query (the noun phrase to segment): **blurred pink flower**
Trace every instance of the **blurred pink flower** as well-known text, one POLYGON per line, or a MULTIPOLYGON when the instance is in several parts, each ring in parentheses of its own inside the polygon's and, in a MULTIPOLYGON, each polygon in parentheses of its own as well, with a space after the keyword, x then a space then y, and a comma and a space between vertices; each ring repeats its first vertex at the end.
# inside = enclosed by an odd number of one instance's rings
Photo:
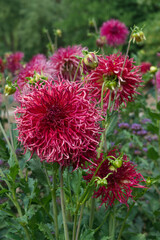
POLYGON ((77 83, 65 80, 57 84, 52 85, 52 82, 46 81, 42 88, 40 84, 33 88, 31 92, 26 95, 22 95, 20 99, 21 106, 16 109, 16 116, 17 128, 19 132, 18 140, 24 145, 25 149, 29 149, 32 153, 36 153, 40 157, 41 161, 45 161, 49 163, 59 162, 60 166, 72 166, 75 168, 79 167, 97 155, 96 150, 99 142, 100 132, 99 134, 100 128, 98 122, 101 118, 99 110, 95 109, 95 104, 90 102, 87 97, 88 93, 88 89, 77 83))
POLYGON ((24 56, 24 53, 20 52, 17 52, 7 55, 6 62, 7 60, 6 67, 6 68, 12 72, 14 74, 16 71, 21 69, 22 67, 21 61, 24 56))
MULTIPOLYGON (((94 193, 93 197, 96 198, 100 197, 101 202, 101 206, 104 203, 106 207, 111 206, 113 205, 116 199, 121 203, 124 204, 128 205, 127 203, 129 198, 133 198, 132 192, 132 188, 143 188, 145 187, 139 184, 139 183, 145 181, 142 175, 136 171, 136 167, 135 166, 132 162, 128 161, 127 155, 123 155, 122 164, 120 167, 116 168, 110 163, 109 159, 113 160, 112 156, 116 158, 116 159, 120 156, 120 152, 116 149, 112 149, 114 150, 109 151, 107 155, 106 159, 102 164, 94 178, 98 177, 103 180, 108 174, 108 176, 106 179, 106 184, 98 185, 96 181, 97 188, 98 189, 94 191, 94 193)), ((92 166, 94 165, 89 166, 89 169, 86 176, 83 178, 89 182, 92 178, 99 164, 100 164, 102 160, 102 156, 95 162, 97 166, 92 166)))
MULTIPOLYGON (((51 63, 53 64, 53 68, 57 77, 59 76, 63 79, 72 81, 74 78, 74 76, 80 60, 75 56, 78 56, 83 57, 83 55, 82 50, 86 50, 86 48, 82 48, 80 45, 77 45, 73 46, 69 46, 65 48, 59 48, 50 58, 51 63)), ((81 74, 81 66, 77 74, 76 80, 80 80, 81 74)))
POLYGON ((150 62, 141 62, 140 69, 141 67, 141 72, 144 74, 148 71, 150 70, 151 64, 150 62))
POLYGON ((107 41, 107 44, 111 46, 116 46, 124 44, 126 40, 129 33, 128 28, 125 26, 126 25, 118 20, 112 19, 103 23, 100 29, 100 34, 101 36, 105 36, 107 41))
POLYGON ((0 72, 2 72, 3 74, 5 67, 5 66, 3 62, 3 60, 0 56, 0 72))

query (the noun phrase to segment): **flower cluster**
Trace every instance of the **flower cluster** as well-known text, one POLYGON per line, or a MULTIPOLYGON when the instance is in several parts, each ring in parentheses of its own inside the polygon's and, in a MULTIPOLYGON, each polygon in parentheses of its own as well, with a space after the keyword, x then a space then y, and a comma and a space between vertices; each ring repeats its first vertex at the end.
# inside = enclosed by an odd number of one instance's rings
POLYGON ((16 53, 9 54, 6 58, 7 63, 6 64, 6 68, 12 72, 14 74, 16 71, 21 69, 22 67, 21 61, 24 56, 24 53, 20 52, 14 52, 16 53))

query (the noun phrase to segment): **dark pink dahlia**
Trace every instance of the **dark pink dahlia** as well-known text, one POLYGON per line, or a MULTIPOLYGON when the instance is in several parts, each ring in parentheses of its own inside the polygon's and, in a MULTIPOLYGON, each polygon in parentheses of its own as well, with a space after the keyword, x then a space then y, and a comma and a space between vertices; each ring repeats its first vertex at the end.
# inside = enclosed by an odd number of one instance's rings
POLYGON ((52 74, 53 70, 52 67, 45 57, 44 55, 39 54, 35 56, 26 64, 26 65, 20 72, 17 76, 16 78, 18 86, 17 90, 15 94, 15 99, 18 100, 21 93, 22 94, 28 92, 29 88, 30 88, 28 84, 29 80, 27 79, 33 77, 35 73, 41 75, 45 76, 50 78, 52 74))
POLYGON ((5 66, 2 58, 0 56, 0 72, 3 73, 5 68, 5 66))
MULTIPOLYGON (((124 154, 122 158, 120 158, 120 153, 117 149, 112 149, 108 154, 105 161, 103 162, 98 171, 95 177, 96 181, 95 181, 97 188, 98 189, 94 191, 94 193, 93 197, 96 198, 100 197, 101 202, 101 206, 104 203, 106 207, 111 206, 113 205, 116 199, 121 203, 126 204, 127 206, 128 199, 133 197, 132 194, 132 188, 144 188, 144 186, 139 183, 145 181, 143 177, 140 173, 138 173, 135 166, 132 162, 128 161, 126 154, 125 156, 124 154), (110 159, 114 161, 112 163, 108 160, 110 159)), ((89 167, 88 174, 84 177, 86 181, 90 181, 95 172, 97 167, 92 165, 89 167)), ((101 163, 102 159, 102 155, 101 158, 97 159, 97 163, 96 161, 97 166, 101 163)))
POLYGON ((7 63, 6 64, 6 68, 12 72, 13 73, 17 72, 16 71, 21 69, 22 67, 21 61, 24 56, 24 53, 20 52, 14 52, 16 53, 9 54, 6 59, 7 63))
POLYGON ((116 95, 115 108, 118 108, 123 102, 126 106, 127 101, 133 101, 133 97, 135 93, 137 93, 136 89, 139 87, 142 81, 142 77, 140 72, 140 68, 139 66, 135 66, 134 63, 133 59, 131 59, 127 58, 125 64, 124 69, 123 66, 125 58, 123 55, 119 54, 113 54, 109 56, 108 57, 107 55, 105 60, 102 56, 98 58, 99 62, 98 67, 86 76, 85 81, 92 85, 94 89, 93 95, 96 96, 97 100, 100 101, 101 97, 101 92, 103 83, 105 84, 104 87, 104 97, 105 103, 107 103, 109 98, 110 93, 111 91, 111 100, 113 100, 116 92, 116 95))
POLYGON ((57 162, 62 166, 67 166, 72 165, 75 169, 96 156, 96 151, 99 141, 99 130, 100 130, 98 122, 101 118, 99 112, 95 107, 95 105, 88 100, 88 89, 84 88, 78 83, 70 82, 65 80, 58 84, 53 84, 47 81, 42 89, 40 84, 33 88, 31 92, 26 95, 22 95, 20 100, 21 106, 16 109, 16 120, 19 133, 18 140, 24 145, 25 149, 29 149, 32 153, 36 153, 40 157, 41 161, 45 161, 49 163, 57 162))
POLYGON ((140 66, 141 72, 144 74, 148 71, 150 70, 151 64, 150 62, 142 62, 140 66))
MULTIPOLYGON (((75 56, 78 56, 83 57, 83 55, 82 50, 86 50, 86 48, 82 48, 81 46, 76 45, 74 46, 69 46, 65 48, 61 48, 56 51, 50 58, 50 60, 53 65, 53 69, 55 70, 55 74, 56 76, 60 76, 62 79, 66 79, 72 81, 74 78, 74 76, 80 60, 75 56)), ((76 80, 79 80, 81 76, 81 66, 77 74, 76 80)))
POLYGON ((128 28, 125 26, 126 25, 118 20, 112 19, 103 23, 103 24, 100 29, 100 34, 101 36, 105 36, 107 41, 107 44, 111 46, 116 46, 124 44, 126 40, 129 33, 128 28))

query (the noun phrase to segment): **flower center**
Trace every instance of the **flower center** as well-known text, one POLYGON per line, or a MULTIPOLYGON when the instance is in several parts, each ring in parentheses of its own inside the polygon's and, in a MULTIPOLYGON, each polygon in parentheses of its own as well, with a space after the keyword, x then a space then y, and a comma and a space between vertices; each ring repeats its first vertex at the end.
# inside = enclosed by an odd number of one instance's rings
POLYGON ((113 34, 117 34, 118 33, 118 29, 117 26, 113 26, 110 30, 111 33, 113 34))
POLYGON ((113 90, 117 87, 118 83, 118 79, 117 75, 112 74, 110 75, 103 75, 103 80, 105 84, 105 85, 108 89, 113 90))

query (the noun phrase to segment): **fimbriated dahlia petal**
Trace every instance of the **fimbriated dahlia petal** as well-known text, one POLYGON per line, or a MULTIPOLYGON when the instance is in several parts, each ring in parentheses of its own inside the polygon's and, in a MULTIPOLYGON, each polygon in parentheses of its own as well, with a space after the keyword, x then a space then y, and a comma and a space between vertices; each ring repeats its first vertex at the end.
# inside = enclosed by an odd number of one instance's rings
POLYGON ((109 96, 112 91, 111 100, 113 100, 115 95, 116 90, 117 89, 115 105, 115 108, 118 108, 123 102, 126 106, 127 101, 133 101, 134 96, 137 92, 136 90, 140 85, 142 81, 142 76, 140 72, 140 68, 139 66, 135 66, 134 63, 133 59, 131 59, 127 58, 123 69, 123 66, 125 58, 123 55, 119 54, 113 54, 109 56, 106 56, 106 59, 102 57, 98 58, 99 62, 98 67, 86 76, 84 80, 88 83, 94 87, 94 91, 92 91, 92 95, 97 98, 98 101, 102 100, 101 99, 101 92, 103 83, 105 83, 104 92, 104 103, 108 105, 109 96), (107 84, 111 84, 113 83, 115 84, 114 88, 115 90, 111 90, 108 86, 107 84))
MULTIPOLYGON (((143 177, 140 173, 138 173, 134 164, 127 160, 127 156, 125 154, 123 157, 123 162, 122 166, 116 169, 115 171, 111 170, 110 165, 111 167, 110 161, 107 159, 112 156, 116 157, 116 158, 120 156, 120 153, 116 148, 108 152, 108 156, 104 162, 103 162, 96 175, 96 177, 100 177, 102 179, 106 177, 109 173, 111 173, 107 178, 107 185, 105 186, 97 186, 98 190, 94 191, 94 197, 97 198, 99 197, 101 201, 101 205, 104 203, 107 208, 109 204, 111 206, 113 205, 116 198, 119 202, 127 205, 128 199, 133 197, 132 194, 132 188, 143 188, 145 187, 139 183, 145 181, 143 177)), ((90 181, 96 170, 98 165, 100 164, 102 160, 102 155, 96 162, 95 160, 96 167, 92 165, 90 166, 86 176, 84 178, 85 180, 90 181)))
POLYGON ((20 99, 21 107, 17 107, 16 114, 17 128, 19 132, 18 140, 23 144, 25 148, 37 154, 42 161, 51 162, 57 162, 62 166, 67 166, 71 165, 75 168, 84 164, 87 160, 89 161, 96 156, 96 149, 99 142, 100 132, 98 121, 101 120, 100 113, 95 107, 95 105, 88 100, 88 89, 79 84, 67 81, 63 81, 57 85, 47 81, 43 87, 40 84, 33 88, 31 92, 26 95, 22 95, 20 99))

